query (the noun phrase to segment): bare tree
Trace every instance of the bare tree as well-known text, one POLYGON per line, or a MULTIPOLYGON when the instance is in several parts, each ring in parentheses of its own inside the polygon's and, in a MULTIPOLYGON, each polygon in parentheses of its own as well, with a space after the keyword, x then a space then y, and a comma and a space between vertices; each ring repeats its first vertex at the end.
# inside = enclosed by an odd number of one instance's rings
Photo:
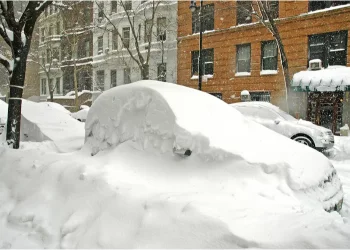
POLYGON ((0 63, 4 65, 8 72, 10 80, 10 93, 8 110, 7 129, 6 138, 8 145, 16 149, 19 149, 20 139, 21 107, 26 68, 26 63, 30 47, 35 24, 39 16, 53 1, 28 1, 27 5, 22 15, 17 20, 15 17, 16 10, 15 10, 13 1, 6 1, 0 0, 0 34, 3 39, 10 48, 12 59, 7 58, 3 55, 0 55, 0 63))
POLYGON ((130 8, 129 1, 117 0, 119 1, 113 1, 117 3, 118 7, 122 8, 124 15, 123 19, 127 19, 130 29, 130 33, 131 37, 124 36, 118 29, 118 24, 114 22, 110 19, 109 15, 105 13, 103 6, 100 1, 95 1, 96 4, 99 10, 99 17, 103 16, 107 21, 108 25, 98 25, 99 28, 104 29, 109 32, 115 32, 122 42, 123 47, 125 48, 132 61, 136 63, 141 73, 142 80, 149 79, 149 64, 151 52, 152 35, 152 31, 155 24, 155 19, 158 7, 164 1, 158 0, 152 0, 145 3, 140 3, 136 8, 132 9, 130 8), (145 24, 144 32, 145 36, 144 39, 147 44, 146 51, 143 51, 140 45, 141 41, 141 28, 140 23, 142 20, 145 24), (133 42, 134 46, 130 46, 130 41, 133 42), (108 26, 112 27, 111 30, 108 26))
MULTIPOLYGON (((85 53, 90 53, 90 50, 86 51, 85 45, 84 43, 88 41, 86 38, 87 33, 91 32, 92 27, 90 23, 86 23, 87 20, 82 20, 81 16, 87 15, 91 12, 83 13, 82 7, 79 2, 74 1, 70 1, 67 5, 68 7, 65 12, 63 19, 62 36, 64 51, 66 56, 65 60, 69 60, 69 65, 72 66, 73 80, 75 96, 75 109, 79 111, 78 98, 78 94, 79 84, 78 78, 80 73, 83 71, 85 72, 88 66, 91 65, 91 61, 85 61, 80 58, 92 56, 85 53)), ((89 43, 89 48, 93 46, 89 43)), ((68 64, 65 66, 69 67, 68 64)))
POLYGON ((286 96, 286 106, 287 112, 290 112, 289 108, 290 100, 289 102, 290 86, 290 78, 288 62, 287 56, 285 52, 283 42, 280 35, 275 19, 276 18, 274 10, 273 5, 276 1, 266 0, 255 0, 251 2, 251 9, 242 8, 238 11, 243 11, 252 15, 271 33, 277 45, 280 57, 280 60, 283 72, 286 96))
POLYGON ((53 97, 54 93, 56 90, 56 85, 53 80, 51 83, 50 79, 55 78, 58 74, 60 66, 60 64, 58 60, 59 56, 59 49, 58 47, 54 47, 52 42, 48 40, 47 42, 46 40, 44 46, 39 50, 44 50, 45 52, 46 53, 41 53, 38 51, 31 51, 28 56, 28 60, 26 61, 31 61, 39 65, 40 68, 44 73, 49 82, 48 83, 49 90, 50 96, 50 101, 53 102, 53 97))

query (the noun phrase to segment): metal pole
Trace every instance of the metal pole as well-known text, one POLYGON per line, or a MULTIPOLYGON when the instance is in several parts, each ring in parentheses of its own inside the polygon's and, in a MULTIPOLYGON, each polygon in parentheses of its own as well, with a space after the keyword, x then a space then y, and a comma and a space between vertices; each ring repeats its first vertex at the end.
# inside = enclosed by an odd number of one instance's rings
POLYGON ((198 61, 199 65, 199 70, 198 85, 198 89, 201 90, 202 88, 202 79, 203 71, 202 54, 202 10, 203 2, 204 1, 200 0, 199 15, 199 32, 200 30, 199 37, 199 57, 198 61))

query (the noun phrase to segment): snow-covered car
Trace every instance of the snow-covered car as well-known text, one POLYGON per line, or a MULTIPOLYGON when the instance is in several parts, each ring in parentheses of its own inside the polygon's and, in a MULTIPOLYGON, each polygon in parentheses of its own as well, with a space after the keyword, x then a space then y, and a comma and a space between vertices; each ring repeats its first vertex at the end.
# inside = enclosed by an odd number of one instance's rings
POLYGON ((229 105, 234 108, 250 119, 251 119, 278 133, 298 142, 306 145, 321 151, 329 150, 334 146, 334 136, 331 130, 325 128, 304 120, 295 118, 282 110, 278 107, 267 102, 253 102, 243 102, 231 104, 229 105))
POLYGON ((89 107, 85 105, 82 105, 80 110, 76 112, 72 113, 71 114, 72 117, 81 122, 85 122, 86 120, 87 115, 89 111, 89 107))
MULTIPOLYGON (((196 193, 203 194, 209 192, 218 200, 226 194, 233 197, 245 197, 241 202, 254 206, 256 192, 269 196, 275 202, 290 207, 297 200, 308 206, 322 208, 328 211, 341 210, 343 199, 342 185, 332 164, 325 156, 310 148, 288 139, 257 123, 245 118, 242 114, 217 98, 206 93, 175 84, 153 81, 141 81, 108 90, 101 94, 90 108, 85 125, 85 151, 97 158, 105 156, 106 160, 117 158, 119 162, 113 166, 116 172, 110 180, 119 185, 129 180, 128 188, 135 189, 139 188, 148 197, 155 197, 167 193, 180 193, 184 203, 191 196, 191 204, 202 204, 201 210, 210 205, 208 200, 192 195, 196 193)), ((228 209, 231 205, 241 203, 236 201, 232 203, 225 200, 225 205, 228 209)), ((260 209, 264 206, 259 204, 260 209)))

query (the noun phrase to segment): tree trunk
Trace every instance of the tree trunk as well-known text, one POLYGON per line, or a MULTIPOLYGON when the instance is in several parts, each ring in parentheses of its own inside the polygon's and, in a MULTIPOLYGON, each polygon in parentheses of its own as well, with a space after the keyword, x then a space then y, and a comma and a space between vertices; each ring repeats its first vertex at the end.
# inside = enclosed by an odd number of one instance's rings
POLYGON ((142 80, 148 80, 149 78, 149 65, 143 65, 141 68, 141 74, 142 80))
POLYGON ((54 91, 52 90, 50 90, 50 101, 53 102, 53 95, 54 91))
POLYGON ((75 98, 75 111, 79 111, 78 102, 78 88, 77 75, 76 77, 77 72, 75 62, 74 64, 74 73, 73 71, 74 78, 74 82, 75 98))
POLYGON ((26 58, 27 52, 23 51, 23 54, 16 58, 20 59, 16 63, 10 82, 10 96, 8 104, 8 110, 7 125, 6 138, 8 145, 15 149, 19 149, 20 139, 21 113, 23 88, 25 79, 26 65, 26 58))

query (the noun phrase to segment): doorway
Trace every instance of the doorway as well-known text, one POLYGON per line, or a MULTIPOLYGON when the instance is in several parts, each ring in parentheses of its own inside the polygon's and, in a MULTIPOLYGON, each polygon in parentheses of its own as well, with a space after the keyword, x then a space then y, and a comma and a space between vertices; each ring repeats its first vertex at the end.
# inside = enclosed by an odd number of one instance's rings
POLYGON ((308 94, 308 100, 307 119, 313 123, 329 129, 335 134, 339 134, 339 130, 341 126, 342 122, 342 106, 343 92, 313 92, 308 94))

